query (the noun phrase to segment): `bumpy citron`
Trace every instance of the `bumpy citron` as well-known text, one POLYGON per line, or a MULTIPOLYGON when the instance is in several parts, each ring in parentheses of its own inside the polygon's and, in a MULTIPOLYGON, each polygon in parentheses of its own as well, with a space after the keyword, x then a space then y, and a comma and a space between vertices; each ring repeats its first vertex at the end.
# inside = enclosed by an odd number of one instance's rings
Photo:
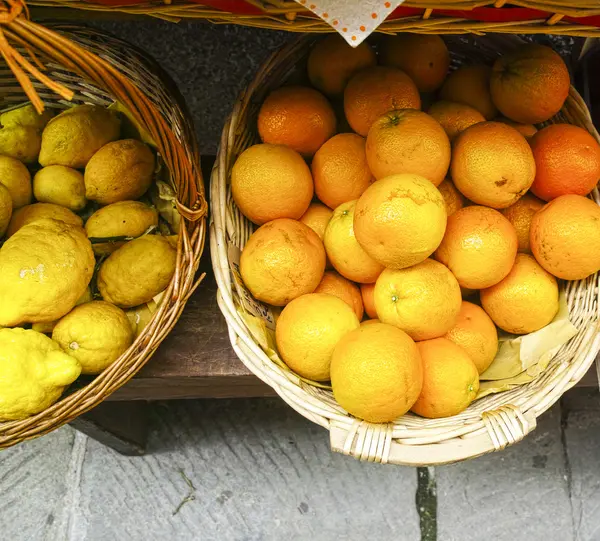
POLYGON ((406 333, 393 326, 374 322, 360 327, 344 336, 335 347, 330 368, 332 389, 335 399, 347 411, 358 418, 377 423, 391 422, 408 411, 412 406, 419 395, 422 387, 422 369, 421 360, 415 343, 406 333))
POLYGON ((13 210, 12 205, 12 199, 10 193, 4 186, 0 184, 0 238, 3 237, 9 225, 13 210))
POLYGON ((31 176, 27 168, 18 159, 0 155, 0 183, 6 187, 11 195, 13 203, 13 209, 17 209, 31 203, 32 199, 32 185, 31 176))
POLYGON ((10 157, 26 164, 31 164, 35 163, 40 152, 41 138, 38 128, 27 126, 16 125, 9 127, 3 127, 0 131, 0 154, 6 157, 10 157))
POLYGON ((323 276, 322 280, 314 291, 316 293, 325 293, 336 296, 348 304, 354 311, 359 321, 363 319, 364 309, 361 292, 358 286, 335 271, 326 271, 323 276))
POLYGON ((14 211, 7 230, 7 237, 14 235, 18 230, 24 226, 45 218, 59 220, 67 224, 79 227, 83 226, 83 220, 77 215, 65 207, 50 203, 36 203, 19 208, 14 211))
POLYGON ((83 175, 77 170, 67 167, 59 165, 52 165, 39 170, 35 175, 33 181, 33 190, 36 200, 40 202, 61 205, 75 212, 83 210, 87 203, 84 179, 83 175))

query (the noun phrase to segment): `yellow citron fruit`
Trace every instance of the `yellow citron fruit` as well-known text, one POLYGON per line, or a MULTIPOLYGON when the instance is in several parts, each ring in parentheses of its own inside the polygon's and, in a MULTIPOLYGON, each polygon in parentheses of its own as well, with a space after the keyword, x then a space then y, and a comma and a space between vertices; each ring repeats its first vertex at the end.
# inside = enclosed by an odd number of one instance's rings
POLYGON ((40 219, 34 223, 26 225, 4 243, 0 251, 0 326, 15 326, 25 323, 47 322, 59 319, 71 310, 84 292, 92 277, 95 263, 92 247, 83 229, 58 220, 40 219))
POLYGON ((15 125, 11 127, 3 127, 0 131, 0 153, 4 156, 11 157, 27 164, 34 163, 37 159, 40 150, 41 142, 41 137, 39 132, 35 127, 15 125))
POLYGON ((121 123, 119 117, 113 112, 103 107, 94 105, 80 105, 66 110, 49 121, 42 133, 41 147, 38 161, 44 167, 51 165, 63 165, 77 169, 84 168, 92 156, 103 146, 119 137, 121 123))
POLYGON ((465 350, 445 338, 437 338, 416 343, 421 357, 423 369, 423 383, 421 393, 412 408, 413 413, 429 418, 437 418, 448 417, 459 414, 467 408, 475 398, 479 389, 479 374, 475 365, 468 355, 465 350))
POLYGON ((58 220, 70 225, 78 227, 82 227, 83 221, 80 217, 68 209, 59 205, 48 203, 35 203, 18 209, 14 211, 7 231, 7 237, 11 237, 20 229, 26 225, 30 224, 45 218, 49 219, 58 220))
POLYGON ((429 257, 438 247, 444 236, 447 217, 444 199, 434 185, 425 178, 412 174, 400 174, 387 177, 376 182, 365 191, 356 204, 354 220, 354 232, 359 245, 376 261, 389 268, 402 269, 419 263, 429 257))
POLYGON ((0 329, 0 421, 19 420, 40 412, 56 402, 66 387, 80 376, 81 368, 77 360, 64 353, 58 344, 43 334, 34 331, 15 328, 17 329, 0 329))
POLYGON ((325 293, 311 293, 299 297, 291 301, 283 310, 277 321, 276 332, 277 348, 282 358, 289 367, 300 376, 317 381, 328 381, 330 377, 330 368, 331 358, 334 349, 342 337, 359 326, 359 319, 348 304, 336 296, 325 293))
POLYGON ((0 124, 5 127, 26 126, 32 127, 41 132, 49 121, 54 116, 54 112, 50 109, 46 108, 41 114, 38 114, 34 106, 30 104, 0 114, 0 124))
POLYGON ((104 300, 123 308, 130 308, 150 301, 168 286, 173 276, 176 266, 177 251, 168 240, 159 235, 147 235, 129 242, 111 254, 101 266, 98 275, 98 288, 104 300))
POLYGON ((543 207, 545 203, 530 193, 527 193, 512 205, 506 208, 501 210, 501 212, 515 228, 517 234, 518 244, 518 251, 524 253, 531 253, 530 242, 530 232, 531 222, 535 213, 543 207))
POLYGON ((510 333, 517 334, 524 334, 536 331, 550 323, 556 315, 559 309, 559 291, 556 279, 548 272, 541 267, 533 257, 527 254, 518 254, 513 267, 510 272, 502 281, 491 287, 481 290, 480 295, 482 306, 497 326, 510 333))
POLYGON ((376 312, 382 322, 394 325, 405 331, 415 340, 423 340, 442 336, 452 328, 456 322, 462 302, 460 288, 455 277, 445 266, 431 259, 427 259, 415 266, 400 270, 386 269, 377 280, 374 293, 376 312))
POLYGON ((134 339, 137 339, 144 329, 150 322, 153 316, 153 313, 146 303, 137 307, 131 308, 125 312, 129 320, 134 335, 134 339))
POLYGON ((81 365, 83 374, 95 375, 100 373, 118 359, 129 347, 133 341, 133 332, 128 318, 124 311, 112 304, 102 301, 93 301, 76 307, 56 324, 52 334, 52 339, 60 345, 64 351, 76 359, 81 365))
MULTIPOLYGON (((58 321, 47 322, 33 323, 31 328, 36 331, 47 334, 51 334, 55 327, 58 321)), ((76 301, 75 306, 79 306, 79 305, 93 301, 93 296, 90 287, 88 286, 80 298, 76 301)))
POLYGON ((12 199, 9 191, 0 183, 0 238, 2 238, 7 230, 12 214, 12 199))
POLYGON ((444 337, 464 349, 475 364, 480 374, 484 372, 490 365, 494 359, 498 349, 498 337, 496 327, 491 319, 481 307, 469 302, 463 301, 456 323, 444 337))
MULTIPOLYGON (((139 201, 122 201, 104 207, 96 211, 87 221, 85 225, 86 233, 90 239, 125 237, 137 238, 144 234, 153 226, 158 226, 158 212, 153 208, 139 201)), ((99 255, 110 254, 123 245, 125 241, 112 241, 104 243, 93 243, 94 252, 99 255)))
POLYGON ((336 400, 346 411, 361 419, 376 423, 392 422, 411 408, 421 391, 423 375, 420 356, 413 340, 404 332, 393 326, 382 323, 369 323, 347 334, 340 340, 334 350, 330 368, 333 393, 336 400))
POLYGON ((373 283, 384 269, 383 265, 374 260, 361 246, 355 237, 354 226, 355 209, 357 201, 350 201, 341 205, 335 209, 326 229, 323 241, 327 255, 332 264, 341 275, 350 280, 361 283, 373 283))
POLYGON ((31 203, 32 199, 32 187, 31 176, 27 168, 18 159, 0 155, 0 184, 4 185, 10 193, 13 203, 13 209, 17 209, 31 203))
POLYGON ((441 194, 445 202, 446 212, 448 217, 465 206, 467 202, 466 198, 460 193, 450 179, 445 179, 437 188, 441 194))
POLYGON ((52 165, 41 169, 35 175, 33 181, 33 190, 36 200, 40 202, 57 204, 76 212, 84 209, 87 203, 85 195, 85 187, 83 175, 77 170, 67 167, 59 165, 52 165))
POLYGON ((155 169, 155 160, 154 155, 149 146, 134 139, 126 139, 108 143, 95 153, 90 159, 85 168, 84 178, 87 198, 104 205, 126 200, 134 200, 143 196, 150 187, 155 169))

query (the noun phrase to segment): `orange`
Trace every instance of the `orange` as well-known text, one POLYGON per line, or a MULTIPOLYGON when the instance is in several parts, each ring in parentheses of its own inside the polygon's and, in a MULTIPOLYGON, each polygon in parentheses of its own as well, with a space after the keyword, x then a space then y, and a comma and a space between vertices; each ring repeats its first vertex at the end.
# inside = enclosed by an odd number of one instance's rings
POLYGON ((410 173, 390 176, 378 181, 369 187, 359 199, 356 205, 354 221, 354 232, 359 245, 375 260, 388 268, 401 269, 419 263, 431 255, 439 245, 444 235, 446 224, 446 213, 444 201, 439 191, 425 178, 410 173))
POLYGON ((576 280, 583 279, 600 270, 600 208, 594 201, 578 195, 564 195, 553 200, 536 213, 531 221, 530 239, 532 253, 543 268, 556 277, 567 280, 576 280))
POLYGON ((328 381, 330 377, 330 369, 331 359, 334 349, 342 337, 359 326, 359 321, 354 312, 344 301, 333 295, 322 293, 313 293, 301 296, 291 301, 281 312, 276 325, 276 341, 279 354, 287 365, 300 376, 317 381, 328 381))
POLYGON ((423 369, 423 382, 421 394, 411 409, 414 413, 427 418, 441 418, 457 415, 466 409, 475 398, 479 389, 479 376, 476 366, 464 350, 444 337, 420 342, 417 345, 422 361, 423 369))
POLYGON ((376 66, 361 71, 352 77, 344 92, 344 109, 346 117, 353 130, 362 136, 366 137, 372 124, 382 115, 390 110, 409 108, 420 109, 421 101, 417 87, 409 76, 399 69, 382 66, 376 66))
POLYGON ((420 92, 432 92, 441 86, 447 74, 450 62, 449 50, 443 40, 438 35, 424 35, 405 33, 384 38, 380 53, 381 64, 398 68, 404 71, 412 78, 420 92))
POLYGON ((531 253, 530 244, 530 229, 531 221, 535 213, 543 207, 544 203, 536 197, 529 193, 527 193, 517 201, 517 202, 501 211, 504 216, 508 219, 515 228, 518 240, 518 252, 531 253))
POLYGON ((370 323, 350 332, 343 337, 335 348, 331 363, 331 383, 334 397, 345 410, 356 417, 375 423, 391 422, 407 412, 418 397, 422 386, 422 370, 421 361, 416 345, 408 335, 396 327, 382 323, 370 323))
POLYGON ((318 235, 321 240, 323 240, 325 230, 327 225, 333 214, 333 211, 325 205, 318 203, 311 203, 307 211, 304 213, 300 219, 301 222, 308 226, 318 235))
POLYGON ((350 306, 354 311, 359 321, 362 320, 364 310, 362 298, 360 290, 358 286, 340 275, 335 271, 326 271, 323 276, 322 280, 314 291, 314 293, 325 293, 336 296, 350 306))
POLYGON ((338 96, 342 94, 350 78, 358 71, 376 65, 376 55, 372 48, 365 41, 353 49, 339 34, 332 34, 317 42, 312 48, 309 54, 307 68, 310 81, 313 86, 328 96, 338 96))
POLYGON ((372 319, 377 319, 378 317, 375 306, 374 298, 374 294, 375 284, 361 284, 360 287, 364 308, 365 312, 366 312, 368 317, 372 319))
POLYGON ((299 219, 306 211, 313 197, 313 184, 310 170, 300 155, 290 148, 281 145, 259 144, 248 148, 237 159, 232 169, 231 178, 232 193, 234 201, 244 216, 259 225, 278 218, 286 218, 299 219))
POLYGON ((570 194, 587 195, 595 188, 600 178, 600 146, 594 137, 585 129, 569 124, 553 124, 542 129, 531 138, 530 143, 536 164, 536 175, 530 191, 545 201, 549 201, 561 195, 570 194))
POLYGON ((426 113, 413 109, 391 111, 376 119, 369 131, 366 144, 366 154, 369 167, 377 180, 395 174, 410 173, 422 176, 437 186, 443 181, 448 171, 451 154, 449 139, 440 124, 426 113))
POLYGON ((550 323, 556 315, 559 309, 559 291, 556 279, 541 267, 533 257, 527 254, 518 254, 511 272, 500 282, 489 288, 483 289, 480 293, 480 297, 483 308, 492 319, 494 323, 507 332, 515 334, 524 334, 536 331, 550 323))
POLYGON ((549 47, 536 44, 527 44, 497 59, 494 65, 490 83, 490 89, 493 102, 504 116, 516 122, 527 124, 537 124, 549 119, 560 111, 568 95, 570 88, 570 79, 567 67, 561 57, 549 47))
POLYGON ((522 124, 511 120, 504 117, 499 117, 494 121, 503 123, 508 125, 512 127, 528 139, 537 133, 537 128, 532 124, 522 124))
POLYGON ((466 205, 466 199, 456 188, 453 182, 449 179, 446 179, 437 187, 443 198, 445 203, 447 215, 449 216, 466 205))
POLYGON ((325 232, 324 241, 326 252, 334 268, 344 277, 355 282, 364 283, 373 283, 384 269, 382 265, 369 256, 357 241, 354 231, 354 220, 356 201, 352 201, 343 204, 336 208, 325 232))
POLYGON ((379 319, 375 318, 373 319, 367 319, 361 322, 361 326, 373 324, 377 323, 381 323, 379 319))
POLYGON ((325 143, 317 152, 314 157, 311 165, 317 197, 330 208, 335 208, 341 204, 358 198, 372 182, 372 175, 367 162, 365 151, 365 139, 357 134, 349 133, 336 135, 325 143))
POLYGON ((441 100, 462 103, 470 106, 479 111, 488 121, 497 116, 497 110, 492 100, 489 87, 492 70, 490 67, 483 65, 472 65, 460 67, 449 75, 441 89, 439 96, 441 100))
POLYGON ((492 320, 480 306, 463 300, 457 320, 454 326, 444 337, 464 349, 476 366, 479 374, 483 373, 490 365, 494 359, 498 349, 498 337, 496 328, 492 320))
POLYGON ((334 135, 336 130, 336 118, 333 108, 324 96, 312 88, 297 86, 289 86, 274 90, 266 98, 259 112, 258 119, 258 130, 262 141, 266 143, 286 145, 306 157, 312 157, 322 144, 334 135))
POLYGON ((510 272, 516 256, 518 245, 517 234, 512 224, 498 211, 483 206, 470 206, 459 210, 449 217, 445 236, 435 254, 435 258, 449 268, 456 277, 461 286, 470 289, 478 289, 492 286, 500 281, 510 272))
POLYGON ((428 114, 436 120, 443 128, 452 142, 460 132, 473 125, 486 120, 484 116, 476 109, 468 105, 461 103, 446 101, 437 101, 428 109, 428 114))
POLYGON ((472 126, 461 133, 455 141, 452 152, 451 176, 457 188, 469 199, 478 204, 496 208, 506 208, 518 200, 531 186, 535 177, 536 165, 531 149, 525 138, 515 129, 505 124, 496 122, 484 122, 472 126))
POLYGON ((399 270, 385 269, 376 282, 374 296, 377 314, 382 322, 392 324, 407 332, 415 340, 423 340, 443 336, 455 325, 462 303, 460 288, 456 279, 444 265, 431 259, 426 260, 410 268, 399 270))
POLYGON ((296 297, 313 292, 322 279, 325 267, 325 252, 323 244, 315 232, 303 223, 289 219, 276 219, 262 226, 251 235, 242 252, 240 262, 240 272, 245 285, 256 299, 275 306, 283 306, 296 297))

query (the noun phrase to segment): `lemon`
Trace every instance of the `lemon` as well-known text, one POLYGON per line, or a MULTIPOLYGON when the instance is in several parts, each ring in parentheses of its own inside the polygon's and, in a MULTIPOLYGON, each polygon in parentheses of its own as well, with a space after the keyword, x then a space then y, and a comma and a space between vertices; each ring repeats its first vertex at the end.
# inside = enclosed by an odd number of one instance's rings
MULTIPOLYGON (((53 331, 58 321, 47 322, 33 323, 31 328, 36 331, 47 334, 51 334, 53 331)), ((79 305, 93 301, 93 296, 90 287, 88 286, 80 298, 76 301, 75 306, 79 306, 79 305)))
POLYGON ((18 159, 0 155, 0 183, 6 187, 11 195, 13 202, 13 208, 16 209, 30 204, 32 200, 32 185, 30 173, 26 167, 18 159))
POLYGON ((58 344, 44 335, 35 331, 16 328, 17 329, 0 329, 0 421, 19 420, 44 410, 58 400, 64 389, 77 379, 82 369, 76 359, 64 353, 58 344))
POLYGON ((41 147, 38 161, 44 167, 50 165, 63 165, 77 169, 85 167, 92 156, 103 146, 119 137, 121 122, 117 115, 111 111, 99 106, 91 105, 81 105, 66 110, 49 121, 42 133, 41 140, 41 147))
POLYGON ((130 308, 148 302, 167 287, 175 271, 177 252, 168 240, 158 235, 147 235, 129 242, 110 255, 102 265, 98 274, 98 288, 104 300, 124 308, 130 308))
POLYGON ((0 130, 0 154, 16 159, 24 163, 30 164, 36 161, 40 151, 41 141, 41 137, 39 131, 34 127, 17 125, 12 127, 5 127, 0 130))
POLYGON ((79 306, 75 308, 58 322, 52 334, 52 339, 60 345, 64 351, 75 358, 81 365, 83 374, 98 374, 108 367, 122 355, 133 342, 133 332, 128 318, 124 311, 110 303, 103 301, 93 301, 79 306))
POLYGON ((12 214, 12 199, 9 192, 6 187, 0 184, 0 238, 2 238, 7 230, 12 214))
MULTIPOLYGON (((158 212, 150 206, 138 201, 122 201, 104 207, 95 212, 86 223, 85 228, 89 238, 130 237, 135 238, 144 234, 150 227, 158 225, 158 212)), ((124 242, 100 243, 93 245, 94 252, 99 255, 112 253, 125 243, 124 242)))
POLYGON ((139 306, 126 310, 126 314, 129 320, 132 329, 134 333, 134 338, 138 337, 150 322, 153 316, 153 313, 150 309, 147 304, 144 304, 139 306))
POLYGON ((35 203, 35 204, 24 206, 13 212, 12 217, 7 230, 7 237, 11 237, 20 229, 24 226, 45 218, 49 219, 58 220, 73 226, 82 227, 83 223, 82 219, 67 208, 51 203, 35 203))
POLYGON ((0 124, 5 127, 26 126, 33 127, 41 132, 48 122, 54 116, 54 112, 47 108, 40 114, 38 114, 34 106, 30 104, 5 112, 0 115, 0 124))
POLYGON ((4 243, 0 251, 0 326, 10 327, 26 323, 47 322, 59 319, 71 310, 84 292, 92 277, 95 263, 92 247, 83 229, 53 219, 41 219, 36 222, 25 226, 4 243))
POLYGON ((85 187, 83 175, 77 170, 61 165, 52 165, 42 169, 35 174, 33 181, 33 191, 36 199, 40 202, 57 204, 76 212, 84 209, 87 203, 85 195, 85 187))

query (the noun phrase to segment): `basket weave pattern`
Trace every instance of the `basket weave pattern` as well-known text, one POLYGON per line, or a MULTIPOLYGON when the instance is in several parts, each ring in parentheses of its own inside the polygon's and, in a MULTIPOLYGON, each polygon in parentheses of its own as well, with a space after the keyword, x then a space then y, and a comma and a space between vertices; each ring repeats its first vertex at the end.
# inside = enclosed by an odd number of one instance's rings
MULTIPOLYGON (((46 410, 25 420, 0 423, 0 449, 51 431, 91 409, 128 381, 144 365, 176 323, 188 299, 203 277, 198 278, 196 274, 204 246, 207 208, 195 134, 183 102, 171 83, 152 60, 126 42, 103 33, 75 26, 53 26, 51 30, 20 18, 1 28, 7 39, 24 56, 44 62, 48 77, 75 93, 72 102, 68 102, 38 82, 33 82, 33 86, 47 108, 63 109, 72 104, 90 103, 106 106, 118 101, 127 107, 138 125, 149 133, 168 170, 177 195, 177 207, 183 219, 178 239, 178 254, 175 274, 153 318, 134 343, 118 360, 89 383, 74 392, 67 393, 55 404, 46 410)), ((0 111, 28 101, 13 72, 0 60, 0 111)))
MULTIPOLYGON (((247 311, 239 301, 239 290, 232 278, 229 245, 242 249, 254 228, 233 203, 230 186, 230 173, 237 156, 248 147, 259 142, 256 129, 258 111, 267 94, 285 82, 295 68, 307 55, 312 39, 304 37, 272 55, 237 101, 222 133, 221 146, 211 180, 211 202, 213 210, 210 237, 213 265, 219 289, 217 301, 228 323, 231 342, 237 355, 248 368, 271 387, 292 407, 307 418, 329 430, 332 449, 363 460, 411 465, 430 465, 458 461, 501 449, 520 440, 536 427, 536 418, 553 405, 565 391, 577 383, 589 369, 600 349, 600 275, 596 274, 584 280, 564 283, 571 321, 579 330, 578 334, 562 347, 545 371, 530 383, 480 399, 458 416, 440 419, 425 419, 409 413, 390 424, 372 424, 353 418, 336 403, 330 391, 302 380, 283 365, 273 362, 256 341, 238 311, 247 311)), ((523 42, 517 37, 496 35, 480 38, 453 37, 446 39, 454 66, 481 61, 488 63, 523 42)), ((561 112, 547 123, 567 122, 584 128, 600 141, 585 104, 575 89, 571 88, 569 96, 561 112)), ((600 194, 596 188, 590 197, 600 205, 600 194)))

